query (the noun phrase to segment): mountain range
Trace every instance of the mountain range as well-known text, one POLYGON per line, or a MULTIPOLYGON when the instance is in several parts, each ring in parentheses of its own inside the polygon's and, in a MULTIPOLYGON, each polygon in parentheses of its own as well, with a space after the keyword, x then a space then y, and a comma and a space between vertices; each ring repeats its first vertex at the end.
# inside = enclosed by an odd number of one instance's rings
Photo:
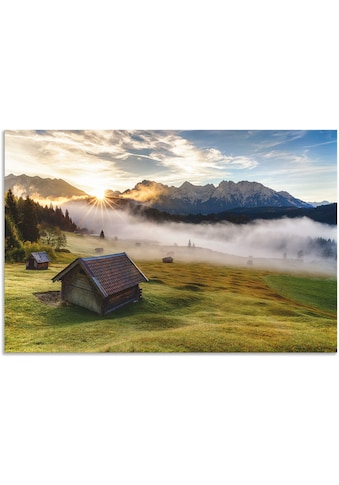
POLYGON ((125 191, 120 196, 124 198, 128 198, 150 207, 173 214, 206 214, 217 213, 235 208, 260 207, 285 207, 308 208, 313 206, 299 199, 295 198, 286 192, 277 192, 259 183, 255 182, 242 181, 237 183, 230 181, 222 181, 217 187, 212 184, 208 184, 203 186, 197 186, 185 181, 180 187, 172 187, 151 181, 146 180, 137 184, 134 189, 125 191))
MULTIPOLYGON (((122 192, 109 190, 106 191, 107 196, 127 202, 169 213, 182 215, 193 214, 215 214, 234 209, 275 207, 280 208, 313 208, 315 203, 310 204, 294 197, 287 192, 283 191, 277 192, 257 182, 242 181, 237 183, 230 181, 223 181, 217 186, 210 184, 202 186, 193 185, 189 182, 185 182, 179 187, 169 186, 149 180, 144 180, 131 189, 122 192)), ((91 198, 88 194, 61 179, 56 179, 36 177, 31 177, 23 174, 18 176, 11 174, 5 177, 4 186, 5 192, 10 188, 16 196, 29 196, 37 199, 42 198, 51 200, 61 198, 73 199, 78 198, 91 198)))

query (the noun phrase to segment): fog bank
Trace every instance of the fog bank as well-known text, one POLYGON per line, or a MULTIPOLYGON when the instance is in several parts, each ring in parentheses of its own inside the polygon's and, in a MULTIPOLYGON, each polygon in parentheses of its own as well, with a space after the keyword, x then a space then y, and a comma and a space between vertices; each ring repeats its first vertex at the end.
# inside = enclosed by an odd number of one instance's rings
POLYGON ((202 248, 223 253, 255 262, 259 260, 279 260, 286 265, 291 261, 295 261, 307 263, 322 263, 336 270, 335 249, 335 244, 337 240, 337 227, 316 222, 305 217, 298 219, 259 220, 243 225, 239 225, 227 222, 212 224, 165 223, 158 224, 134 217, 127 212, 69 203, 62 207, 67 208, 74 222, 81 227, 85 227, 91 232, 99 234, 102 229, 106 238, 120 241, 125 240, 136 246, 143 245, 146 253, 146 247, 154 247, 163 246, 164 252, 171 248, 178 253, 182 252, 182 248, 189 248, 191 257, 193 249, 202 248))

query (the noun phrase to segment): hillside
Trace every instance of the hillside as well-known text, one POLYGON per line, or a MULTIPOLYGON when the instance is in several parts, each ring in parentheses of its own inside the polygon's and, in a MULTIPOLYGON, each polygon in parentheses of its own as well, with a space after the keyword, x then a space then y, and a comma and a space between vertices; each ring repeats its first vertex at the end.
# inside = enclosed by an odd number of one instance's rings
POLYGON ((143 285, 143 298, 139 303, 126 306, 104 317, 79 307, 52 302, 48 304, 38 299, 36 293, 59 291, 61 286, 50 281, 67 263, 54 263, 46 272, 27 272, 22 265, 14 264, 5 266, 5 352, 233 352, 336 352, 336 279, 328 278, 284 275, 266 271, 206 264, 178 263, 167 265, 160 262, 137 260, 138 265, 151 281, 143 285))
POLYGON ((4 177, 4 190, 5 192, 11 189, 14 195, 24 197, 28 196, 34 199, 44 198, 52 200, 62 198, 71 199, 75 197, 88 197, 88 194, 81 190, 73 186, 62 179, 42 178, 38 176, 31 177, 24 174, 18 176, 11 174, 4 177))

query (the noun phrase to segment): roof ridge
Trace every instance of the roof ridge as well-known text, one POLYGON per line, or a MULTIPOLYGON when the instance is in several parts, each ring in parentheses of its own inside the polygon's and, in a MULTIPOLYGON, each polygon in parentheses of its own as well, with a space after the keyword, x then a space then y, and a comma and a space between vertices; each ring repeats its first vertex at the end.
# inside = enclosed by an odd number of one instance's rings
POLYGON ((115 257, 125 255, 128 257, 125 251, 120 253, 113 253, 106 255, 96 256, 92 256, 81 258, 77 258, 80 259, 83 261, 88 261, 92 260, 105 259, 111 257, 115 257))

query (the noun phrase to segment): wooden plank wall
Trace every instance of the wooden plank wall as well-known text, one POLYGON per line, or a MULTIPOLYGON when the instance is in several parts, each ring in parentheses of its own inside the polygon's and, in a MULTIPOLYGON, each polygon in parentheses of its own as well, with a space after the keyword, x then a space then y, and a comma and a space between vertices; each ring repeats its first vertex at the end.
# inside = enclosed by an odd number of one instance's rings
POLYGON ((62 299, 69 301, 69 302, 99 313, 101 313, 101 310, 103 298, 87 276, 81 273, 81 269, 77 267, 64 278, 62 285, 62 299))

